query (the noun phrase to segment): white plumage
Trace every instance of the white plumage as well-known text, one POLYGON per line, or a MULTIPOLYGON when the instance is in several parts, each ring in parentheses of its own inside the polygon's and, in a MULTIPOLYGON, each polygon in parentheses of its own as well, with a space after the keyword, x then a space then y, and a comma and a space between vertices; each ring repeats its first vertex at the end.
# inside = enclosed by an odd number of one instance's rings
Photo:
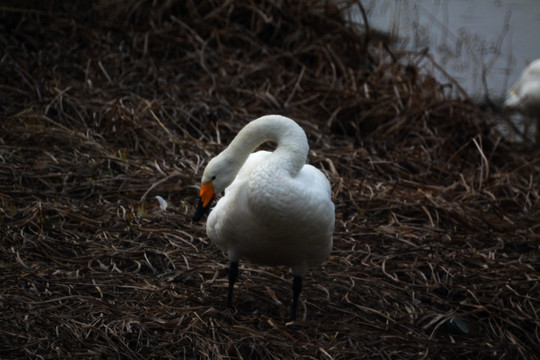
POLYGON ((232 289, 236 276, 238 260, 245 259, 257 264, 290 266, 295 276, 293 287, 294 296, 290 319, 295 320, 297 299, 301 288, 301 279, 310 267, 319 265, 327 259, 331 251, 335 217, 330 184, 322 172, 306 163, 309 148, 304 130, 291 119, 276 115, 268 115, 255 120, 246 125, 224 151, 210 161, 203 174, 201 190, 201 201, 194 219, 198 220, 209 205, 214 194, 225 190, 225 194, 211 211, 206 226, 208 236, 219 248, 227 252, 231 265, 228 303, 231 304, 232 289), (278 143, 274 152, 260 151, 252 153, 259 145, 268 140, 278 143))
POLYGON ((168 205, 167 201, 160 196, 156 196, 154 197, 158 200, 161 210, 165 211, 167 209, 168 205))
POLYGON ((504 105, 509 108, 514 109, 529 117, 536 118, 537 122, 536 136, 537 144, 540 144, 540 59, 537 59, 530 64, 524 69, 517 82, 512 86, 508 92, 504 105))

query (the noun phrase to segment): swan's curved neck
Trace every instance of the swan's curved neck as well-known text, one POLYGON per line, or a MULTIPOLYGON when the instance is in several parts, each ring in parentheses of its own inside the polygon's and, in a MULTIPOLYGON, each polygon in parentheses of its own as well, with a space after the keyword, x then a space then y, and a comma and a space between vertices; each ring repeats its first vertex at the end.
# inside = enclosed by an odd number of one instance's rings
POLYGON ((226 150, 243 164, 249 155, 261 144, 268 141, 273 141, 277 143, 277 147, 273 154, 279 157, 281 167, 289 171, 291 175, 296 175, 302 168, 306 162, 309 149, 305 133, 297 123, 287 117, 276 115, 267 115, 252 121, 242 129, 230 144, 226 150))

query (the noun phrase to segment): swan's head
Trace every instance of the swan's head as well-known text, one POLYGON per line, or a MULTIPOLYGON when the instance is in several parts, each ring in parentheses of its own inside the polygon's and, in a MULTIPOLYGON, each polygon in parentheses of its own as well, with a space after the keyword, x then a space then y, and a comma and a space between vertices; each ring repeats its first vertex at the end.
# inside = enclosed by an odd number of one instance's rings
POLYGON ((241 165, 230 156, 229 156, 228 152, 224 151, 210 161, 204 171, 201 182, 200 197, 199 204, 193 219, 194 221, 198 221, 204 214, 209 207, 215 195, 224 191, 234 180, 241 165))

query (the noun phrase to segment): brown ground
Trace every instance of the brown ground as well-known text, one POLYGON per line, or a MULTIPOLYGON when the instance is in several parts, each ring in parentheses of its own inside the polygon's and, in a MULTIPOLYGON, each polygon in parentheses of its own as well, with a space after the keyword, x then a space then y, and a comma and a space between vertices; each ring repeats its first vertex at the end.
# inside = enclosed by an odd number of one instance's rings
POLYGON ((423 54, 393 53, 365 32, 366 26, 350 27, 334 1, 324 5, 311 1, 175 1, 166 2, 105 0, 89 2, 54 1, 42 2, 3 1, 0 6, 0 358, 79 358, 410 359, 534 359, 540 351, 539 153, 522 144, 507 142, 492 127, 497 120, 464 100, 452 100, 455 84, 440 85, 418 68, 430 60, 423 54), (227 258, 208 241, 202 224, 191 223, 200 176, 207 161, 221 150, 248 121, 271 112, 295 117, 307 132, 311 148, 309 162, 326 172, 332 185, 336 207, 335 249, 327 263, 307 274, 299 310, 301 330, 284 327, 291 295, 289 271, 241 264, 235 313, 225 307, 227 258), (447 322, 454 317, 464 320, 470 330, 467 335, 452 331, 447 322), (161 211, 154 196, 161 195, 172 204, 167 211, 161 211))

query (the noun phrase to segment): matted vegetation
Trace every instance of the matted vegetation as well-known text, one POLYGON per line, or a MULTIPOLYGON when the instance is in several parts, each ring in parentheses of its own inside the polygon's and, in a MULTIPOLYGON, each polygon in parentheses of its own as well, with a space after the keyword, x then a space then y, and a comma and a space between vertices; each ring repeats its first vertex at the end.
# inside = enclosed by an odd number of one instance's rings
POLYGON ((53 1, 24 8, 17 2, 0 4, 0 235, 0 358, 109 358, 378 359, 535 358, 540 351, 539 154, 521 144, 510 143, 493 130, 494 119, 466 101, 452 99, 452 83, 441 85, 420 69, 427 60, 423 54, 393 53, 365 32, 368 26, 350 24, 344 12, 359 4, 330 1, 101 1, 85 2, 53 1), (227 260, 207 239, 203 224, 192 224, 200 176, 207 161, 220 151, 249 120, 274 112, 295 118, 307 132, 311 148, 309 162, 326 172, 332 185, 336 210, 335 249, 326 264, 308 273, 299 310, 301 330, 284 327, 291 295, 289 270, 241 264, 235 312, 225 308, 227 260), (457 316, 471 329, 467 335, 452 331, 447 322, 457 316), (155 195, 163 196, 171 204, 165 212, 159 208, 155 195))

